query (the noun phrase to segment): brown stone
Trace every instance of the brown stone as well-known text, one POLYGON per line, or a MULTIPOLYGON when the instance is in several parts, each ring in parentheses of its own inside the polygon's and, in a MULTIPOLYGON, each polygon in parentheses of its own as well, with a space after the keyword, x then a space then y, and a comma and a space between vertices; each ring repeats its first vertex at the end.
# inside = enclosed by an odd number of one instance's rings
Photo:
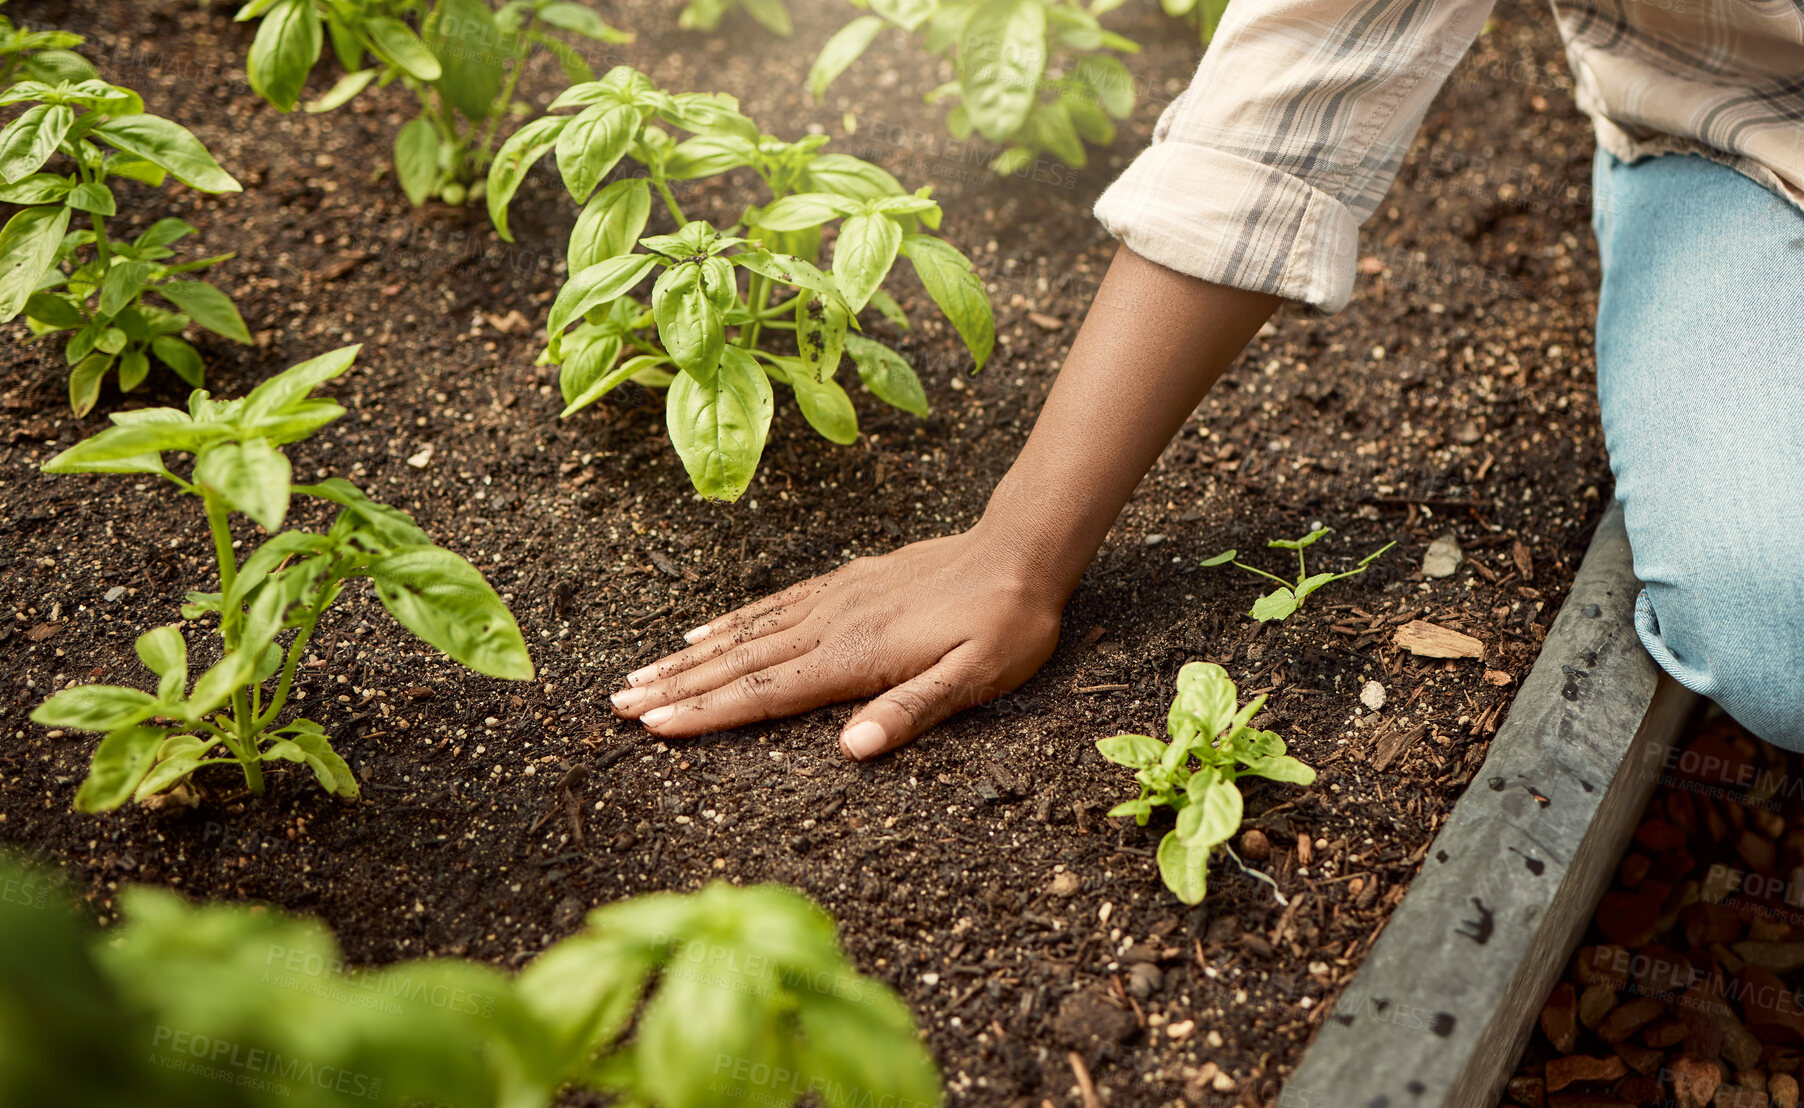
POLYGON ((1269 840, 1263 831, 1253 828, 1243 833, 1240 840, 1241 855, 1248 861, 1257 862, 1266 862, 1271 857, 1271 846, 1269 840))
POLYGON ((1761 1041, 1793 1046, 1804 1045, 1804 1009, 1795 993, 1771 972, 1751 963, 1735 979, 1739 988, 1744 1020, 1748 1030, 1761 1041))
POLYGON ((1736 851, 1751 869, 1760 872, 1770 871, 1776 859, 1776 851, 1774 843, 1751 829, 1741 831, 1736 843, 1736 851))
POLYGON ((1663 819, 1652 818, 1643 821, 1637 828, 1634 836, 1637 844, 1644 849, 1656 854, 1674 849, 1683 844, 1685 835, 1681 830, 1663 819))
POLYGON ((1732 948, 1737 957, 1749 964, 1776 974, 1788 974, 1804 966, 1804 942, 1762 942, 1749 940, 1735 943, 1732 948))
POLYGON ((1643 1040, 1649 1047, 1662 1050, 1675 1046, 1685 1038, 1688 1032, 1687 1024, 1675 1019, 1671 1019, 1656 1022, 1643 1031, 1643 1040))
POLYGON ((1555 1051, 1561 1054, 1570 1054, 1575 1047, 1579 1030, 1578 1021, 1578 1000, 1576 991, 1570 983, 1561 983, 1551 993, 1540 1014, 1539 1021, 1540 1027, 1555 1051))
POLYGON ((1570 976, 1582 987, 1604 980, 1619 989, 1627 983, 1632 959, 1625 948, 1613 944, 1582 947, 1575 953, 1570 976))
MULTIPOLYGON (((1768 942, 1781 942, 1791 940, 1792 934, 1790 926, 1782 920, 1762 915, 1757 915, 1750 921, 1748 937, 1749 941, 1768 942)), ((1793 874, 1791 880, 1799 887, 1804 888, 1804 872, 1793 874)))
POLYGON ((1615 1006, 1617 997, 1616 990, 1605 983, 1601 982, 1588 987, 1579 998, 1578 1010, 1580 1022, 1588 1029, 1597 1027, 1615 1006))
POLYGON ((1666 795, 1665 803, 1668 819, 1688 837, 1696 833, 1698 826, 1698 814, 1690 792, 1683 790, 1674 790, 1666 795))
POLYGON ((1731 944, 1742 940, 1745 924, 1739 913, 1733 909, 1720 904, 1701 902, 1684 906, 1679 916, 1688 943, 1693 946, 1706 946, 1717 943, 1731 944))
POLYGON ((1596 1028, 1597 1033, 1604 1041, 1614 1044, 1622 1041, 1665 1012, 1665 1005, 1659 1001, 1648 997, 1641 997, 1616 1006, 1596 1028))
POLYGON ((1800 1089, 1798 1081, 1790 1074, 1773 1074, 1768 1079, 1768 1091, 1772 1108, 1799 1108, 1800 1098, 1800 1089))
POLYGON ((1635 1073, 1644 1076, 1654 1075, 1659 1069, 1665 1057, 1662 1051, 1626 1042, 1619 1042, 1612 1045, 1615 1051, 1635 1073))
POLYGON ((1614 1096, 1623 1101, 1638 1106, 1658 1105, 1664 1098, 1664 1088, 1662 1082, 1655 1078, 1632 1074, 1619 1081, 1611 1091, 1614 1096))
POLYGON ((1737 1070, 1750 1068, 1758 1063, 1761 1056, 1761 1042, 1741 1021, 1723 998, 1724 984, 1721 980, 1689 990, 1675 1008, 1689 1030, 1682 1047, 1686 1053, 1704 1057, 1720 1056, 1737 1070))
POLYGON ((1506 1087, 1506 1094, 1517 1104, 1525 1108, 1544 1108, 1545 1100, 1544 1082, 1542 1078, 1534 1075, 1517 1075, 1510 1079, 1506 1087))
POLYGON ((1626 888, 1633 889, 1646 877, 1652 865, 1652 861, 1647 855, 1637 852, 1632 852, 1625 856, 1618 870, 1619 883, 1626 888))
POLYGON ((1739 1085, 1724 1085, 1719 1087, 1711 1104, 1713 1108, 1770 1108, 1767 1094, 1763 1091, 1739 1085))
POLYGON ((1576 1082, 1595 1083, 1613 1081, 1627 1074, 1627 1067, 1621 1058, 1613 1055, 1606 1058, 1583 1055, 1568 1055, 1550 1060, 1547 1064, 1545 1074, 1546 1087, 1550 1094, 1576 1082))
POLYGON ((1670 1064, 1668 1076, 1671 1080, 1676 1108, 1704 1108, 1709 1105, 1722 1081, 1722 1069, 1713 1061, 1686 1055, 1676 1059, 1670 1064))

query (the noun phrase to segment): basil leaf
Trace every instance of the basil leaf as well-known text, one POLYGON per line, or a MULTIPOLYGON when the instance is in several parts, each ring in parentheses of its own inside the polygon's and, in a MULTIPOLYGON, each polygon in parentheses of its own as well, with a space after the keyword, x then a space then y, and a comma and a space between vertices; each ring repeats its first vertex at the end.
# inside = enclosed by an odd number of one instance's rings
POLYGON ((216 287, 204 281, 170 280, 156 286, 155 290, 159 295, 172 302, 202 327, 240 344, 251 345, 252 338, 232 299, 216 287))
POLYGON ((440 62, 407 25, 393 18, 374 17, 363 20, 363 25, 379 55, 415 79, 428 82, 436 81, 443 75, 440 62))
POLYGON ((247 64, 247 76, 254 91, 281 111, 292 111, 304 90, 309 73, 321 54, 323 42, 320 20, 311 0, 279 0, 263 17, 252 45, 247 64))
POLYGON ((884 215, 855 215, 844 221, 836 242, 832 266, 835 282, 853 312, 861 310, 888 274, 900 250, 903 233, 896 221, 884 215))
POLYGON ((701 380, 709 379, 720 362, 725 345, 721 314, 710 296, 702 267, 687 262, 668 267, 653 288, 652 303, 660 341, 678 367, 701 380))
POLYGON ((866 50, 885 25, 884 20, 875 15, 865 15, 854 19, 832 35, 822 47, 807 76, 807 86, 811 95, 817 102, 822 99, 828 86, 866 50))
POLYGON ((562 286, 550 312, 547 328, 548 336, 555 336, 591 310, 625 295, 657 265, 657 258, 646 254, 626 254, 602 261, 578 271, 562 286))
POLYGON ((0 323, 8 322, 19 314, 46 274, 55 264, 58 252, 70 220, 70 209, 63 205, 24 208, 15 214, 0 231, 0 323))
POLYGON ((958 332, 980 370, 987 361, 995 345, 994 317, 983 283, 966 257, 954 247, 942 240, 921 234, 904 235, 901 252, 909 258, 928 293, 958 332))
POLYGON ((434 86, 455 109, 470 120, 485 120, 494 108, 499 97, 507 54, 502 48, 504 35, 487 0, 438 0, 436 20, 432 22, 428 46, 440 63, 441 75, 434 86))
POLYGON ((410 203, 416 207, 422 206, 435 190, 440 170, 440 145, 437 131, 425 115, 420 115, 409 121, 395 134, 394 159, 399 182, 410 203))
POLYGON ((1189 847, 1174 830, 1165 834, 1157 850, 1157 860, 1162 879, 1182 903, 1194 905, 1203 901, 1207 890, 1207 873, 1210 849, 1189 847))
POLYGON ((141 158, 161 168, 187 185, 208 193, 233 193, 241 191, 241 185, 222 169, 196 137, 183 126, 154 115, 136 114, 113 118, 100 123, 90 133, 91 137, 101 139, 118 149, 141 158))
POLYGON ((716 370, 704 379, 686 371, 675 376, 666 398, 666 418, 670 437, 697 491, 710 498, 730 502, 738 500, 750 484, 765 445, 775 402, 768 377, 747 352, 735 345, 725 349, 716 370))
POLYGON ((452 552, 436 546, 408 546, 380 558, 371 565, 370 574, 379 598, 393 616, 422 639, 463 665, 487 675, 512 680, 529 680, 535 671, 514 617, 475 567, 452 552))
POLYGON ((889 404, 924 419, 929 416, 929 407, 921 382, 912 367, 897 353, 882 343, 857 334, 849 333, 845 336, 845 350, 852 358, 856 368, 867 389, 889 404))
POLYGON ((149 772, 158 750, 167 736, 166 729, 144 726, 131 726, 109 733, 95 750, 88 775, 76 793, 75 806, 80 811, 94 813, 112 810, 125 802, 149 772))
POLYGON ((548 116, 528 123, 513 134, 500 148, 489 168, 485 197, 490 218, 504 241, 514 241, 507 227, 506 208, 532 164, 554 148, 561 133, 572 121, 572 117, 548 116))
POLYGON ((572 231, 567 252, 568 273, 577 274, 601 261, 630 253, 642 234, 648 219, 651 205, 649 185, 645 178, 636 177, 614 182, 604 187, 591 198, 579 216, 572 231))
POLYGON ((198 455, 192 478, 196 483, 219 494, 229 506, 245 514, 272 533, 279 531, 289 506, 292 471, 287 457, 263 438, 256 438, 240 443, 220 443, 207 447, 198 455))
POLYGON ((0 131, 0 178, 9 184, 16 183, 37 172, 55 153, 75 120, 74 112, 68 106, 40 104, 30 108, 0 131))
POLYGON ((1042 0, 985 0, 970 13, 960 36, 958 52, 962 101, 979 133, 992 142, 1002 142, 1021 129, 1034 105, 1046 62, 1046 7, 1042 0))
POLYGON ((582 204, 626 153, 637 133, 642 121, 636 108, 598 103, 586 109, 569 121, 557 138, 556 147, 557 163, 567 189, 574 200, 582 204))

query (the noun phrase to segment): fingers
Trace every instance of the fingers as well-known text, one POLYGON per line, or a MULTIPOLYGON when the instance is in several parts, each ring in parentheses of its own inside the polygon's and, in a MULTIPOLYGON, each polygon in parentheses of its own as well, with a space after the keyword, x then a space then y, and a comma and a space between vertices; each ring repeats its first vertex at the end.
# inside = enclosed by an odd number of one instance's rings
POLYGON ((762 612, 738 622, 731 629, 723 628, 700 639, 695 645, 669 655, 628 675, 626 691, 615 695, 613 702, 619 709, 642 698, 629 696, 634 689, 682 673, 763 637, 787 630, 800 622, 813 609, 811 604, 772 605, 777 597, 771 597, 761 604, 762 612))
POLYGON ((796 604, 810 597, 825 587, 828 579, 839 571, 834 570, 798 583, 720 616, 685 633, 684 639, 692 644, 739 629, 779 610, 796 604))
POLYGON ((644 712, 638 719, 647 729, 662 738, 683 738, 712 733, 756 722, 793 715, 824 705, 868 694, 872 689, 858 686, 856 675, 825 663, 816 652, 744 675, 710 690, 644 712))
POLYGON ((862 762, 905 744, 954 713, 984 702, 1006 691, 987 679, 991 669, 982 664, 982 648, 968 641, 952 650, 931 668, 874 699, 851 718, 841 736, 841 748, 850 758, 862 762))
POLYGON ((813 634, 794 633, 766 635, 736 646, 723 636, 727 646, 724 654, 638 688, 630 688, 614 695, 612 701, 617 714, 627 718, 644 718, 648 712, 711 692, 736 680, 805 655, 819 643, 813 634))

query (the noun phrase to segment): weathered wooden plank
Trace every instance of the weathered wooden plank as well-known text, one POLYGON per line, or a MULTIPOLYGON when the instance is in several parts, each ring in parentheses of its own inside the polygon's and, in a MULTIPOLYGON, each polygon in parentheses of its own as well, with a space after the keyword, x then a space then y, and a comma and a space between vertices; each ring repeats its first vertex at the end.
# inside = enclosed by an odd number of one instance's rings
POLYGON ((1279 1099, 1280 1108, 1471 1108, 1494 1105, 1533 1024, 1537 1007, 1563 968, 1664 764, 1664 755, 1695 698, 1660 673, 1636 639, 1631 620, 1637 584, 1619 507, 1612 506, 1601 522, 1572 588, 1483 765, 1430 848, 1423 867, 1352 983, 1343 993, 1279 1099))

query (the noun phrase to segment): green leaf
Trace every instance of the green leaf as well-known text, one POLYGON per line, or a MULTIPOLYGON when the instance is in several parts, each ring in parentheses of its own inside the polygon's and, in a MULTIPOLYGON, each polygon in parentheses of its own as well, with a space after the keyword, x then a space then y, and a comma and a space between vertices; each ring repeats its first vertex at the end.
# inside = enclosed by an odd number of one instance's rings
POLYGON ((195 227, 178 218, 166 217, 158 220, 137 237, 132 244, 140 250, 169 246, 187 236, 198 232, 195 227))
POLYGON ((77 791, 75 806, 80 811, 91 813, 109 811, 118 807, 128 799, 150 770, 157 752, 167 735, 166 729, 144 726, 129 726, 108 734, 95 750, 88 776, 77 791))
POLYGON ((309 73, 320 55, 323 45, 322 28, 312 0, 279 0, 263 17, 252 45, 247 64, 247 75, 253 90, 281 111, 292 111, 305 88, 309 73))
POLYGON ((845 350, 851 357, 861 378, 868 389, 887 403, 924 419, 929 415, 928 403, 921 382, 912 367, 897 353, 882 343, 857 334, 847 333, 844 340, 845 350))
POLYGON ((571 119, 558 136, 555 149, 559 171, 572 198, 579 204, 586 202, 595 188, 619 162, 631 145, 642 122, 638 110, 631 107, 596 103, 571 119))
POLYGON ((780 1029, 775 1008, 758 985, 761 979, 742 969, 747 960, 740 956, 723 961, 716 973, 666 973, 640 1017, 636 1031, 640 1091, 661 1108, 719 1108, 724 1105, 760 1103, 770 1092, 752 1078, 754 1074, 793 1073, 786 1036, 780 1029), (696 1047, 705 1044, 710 1064, 697 1064, 696 1047), (715 1059, 729 1059, 724 1067, 713 1064, 715 1059))
POLYGON ((867 15, 856 18, 831 36, 822 48, 807 76, 807 86, 813 99, 818 102, 823 98, 827 87, 867 49, 886 23, 877 16, 867 15))
POLYGON ((437 81, 443 74, 439 60, 434 55, 407 25, 395 19, 384 17, 365 18, 362 25, 380 55, 417 80, 428 82, 437 81))
POLYGON ((418 208, 434 193, 440 171, 439 160, 440 147, 437 131, 425 116, 421 115, 409 121, 396 134, 393 156, 400 185, 411 204, 418 208))
POLYGON ((839 445, 849 445, 857 441, 858 431, 856 412, 849 397, 841 386, 830 378, 818 381, 808 372, 789 374, 788 382, 795 393, 798 405, 809 424, 826 439, 839 445))
POLYGON ((1281 587, 1255 601, 1249 612, 1250 616, 1261 622, 1285 619, 1301 607, 1302 602, 1288 587, 1281 587))
POLYGON ((573 117, 547 116, 528 123, 513 134, 501 147, 490 164, 485 194, 487 208, 493 224, 504 241, 513 242, 507 226, 507 207, 532 164, 556 146, 557 139, 573 117))
POLYGON ((664 176, 671 180, 687 180, 720 174, 742 166, 754 164, 756 156, 753 145, 735 136, 703 136, 689 139, 673 147, 664 161, 664 176))
POLYGON ((1331 528, 1316 528, 1306 535, 1296 540, 1276 539, 1268 541, 1267 547, 1294 550, 1301 550, 1312 545, 1330 532, 1331 528))
POLYGON ((677 374, 666 397, 666 418, 671 439, 696 489, 705 496, 730 502, 738 499, 749 485, 764 447, 775 402, 768 377, 747 352, 737 346, 728 346, 716 371, 705 381, 687 372, 677 374))
POLYGON ((647 975, 653 966, 654 953, 620 937, 584 933, 556 943, 528 964, 516 978, 515 988, 550 1037, 557 1056, 577 1064, 613 1043, 638 1008, 647 975))
MULTIPOLYGON (((575 402, 600 379, 614 369, 622 347, 622 337, 618 334, 602 334, 569 339, 562 344, 562 358, 559 377, 560 391, 566 405, 563 415, 567 415, 579 406, 575 402)), ((583 406, 599 397, 584 399, 583 406)))
POLYGON ((43 471, 49 473, 165 473, 159 454, 161 450, 198 446, 200 441, 186 415, 173 409, 163 408, 114 413, 112 417, 119 426, 102 432, 70 448, 43 465, 43 471), (152 424, 169 424, 172 428, 171 441, 141 432, 125 433, 127 426, 145 427, 152 424))
POLYGON ((880 289, 873 292, 869 305, 876 309, 884 319, 902 330, 908 330, 910 326, 908 317, 899 304, 887 293, 880 289))
POLYGON ((361 343, 342 347, 299 363, 264 381, 243 398, 239 412, 239 420, 247 427, 256 426, 262 421, 292 408, 320 385, 343 374, 354 361, 361 349, 361 343))
POLYGON ((174 335, 161 335, 152 340, 152 351, 161 361, 191 386, 198 388, 204 384, 204 363, 198 351, 190 344, 174 335))
POLYGON ((884 215, 854 215, 843 222, 835 247, 832 269, 836 284, 854 312, 861 310, 888 274, 900 250, 903 234, 898 222, 884 215))
POLYGON ((687 93, 671 96, 669 107, 659 111, 659 117, 678 127, 698 135, 732 135, 754 144, 760 141, 761 135, 756 124, 739 112, 736 98, 723 93, 687 93))
POLYGON ((442 74, 434 87, 467 119, 484 120, 496 110, 508 55, 503 45, 506 39, 487 0, 439 0, 428 44, 440 63, 442 74))
POLYGON ((1112 818, 1134 816, 1138 825, 1144 826, 1157 805, 1154 801, 1145 797, 1119 803, 1105 813, 1107 817, 1112 818))
POLYGON ((1274 755, 1252 759, 1247 762, 1244 773, 1277 781, 1308 786, 1316 781, 1316 773, 1312 768, 1292 757, 1284 755, 1274 755))
POLYGON ((0 186, 0 203, 23 205, 62 203, 76 184, 72 178, 50 173, 37 173, 12 184, 0 186))
POLYGON ((101 317, 110 319, 130 304, 144 291, 150 280, 151 268, 149 263, 133 259, 115 260, 108 269, 102 282, 99 300, 99 309, 101 317))
POLYGON ((539 9, 538 16, 547 24, 603 43, 620 43, 632 41, 633 36, 609 26, 592 10, 578 3, 557 0, 539 9))
POLYGON ((179 623, 151 629, 138 637, 135 643, 136 652, 145 665, 160 677, 157 699, 168 702, 180 699, 186 687, 187 667, 187 648, 179 623))
POLYGON ((154 714, 157 704, 156 699, 138 689, 105 685, 82 685, 56 693, 31 713, 32 721, 47 727, 86 731, 112 731, 139 723, 154 714))
POLYGON ((369 570, 378 595, 391 614, 417 636, 461 664, 486 675, 513 680, 529 680, 535 672, 523 639, 511 613, 476 569, 457 554, 435 546, 413 546, 400 549, 373 562, 369 570))
POLYGON ((330 794, 353 800, 361 794, 355 777, 347 763, 331 746, 325 735, 310 730, 297 732, 288 738, 277 739, 263 753, 264 760, 284 760, 303 764, 312 769, 319 784, 330 794))
POLYGON ((1066 164, 1078 168, 1085 166, 1087 160, 1082 140, 1074 125, 1067 105, 1062 100, 1035 105, 1028 120, 1027 136, 1031 144, 1049 152, 1066 164))
POLYGON ((19 182, 37 172, 55 153, 75 121, 75 114, 69 106, 40 104, 28 109, 0 132, 0 178, 10 184, 19 182))
POLYGON ((72 329, 86 326, 88 321, 81 308, 69 295, 61 293, 39 292, 31 295, 27 300, 24 311, 28 318, 53 329, 72 329))
POLYGON ((630 253, 643 232, 650 213, 650 189, 646 178, 635 177, 614 182, 604 187, 591 198, 579 216, 571 233, 567 255, 568 273, 577 274, 602 261, 630 253))
POLYGON ((872 0, 871 9, 879 15, 900 27, 913 32, 939 8, 938 0, 872 0))
POLYGON ((1182 841, 1174 830, 1165 835, 1157 849, 1157 859, 1162 879, 1168 888, 1184 903, 1192 905, 1199 903, 1204 899, 1207 889, 1207 873, 1210 851, 1206 848, 1191 848, 1182 841))
POLYGON ((590 311, 625 295, 657 265, 657 258, 646 254, 625 254, 598 262, 575 273, 561 288, 549 314, 547 329, 548 336, 555 336, 590 311))
MULTIPOLYGON (((593 403, 625 381, 636 379, 645 371, 669 362, 662 355, 638 355, 616 365, 604 373, 593 377, 584 376, 571 381, 569 387, 576 391, 567 398, 566 408, 560 414, 561 419, 593 403)), ((567 363, 560 377, 560 385, 564 385, 564 377, 570 374, 571 366, 567 363)))
MULTIPOLYGON (((910 1011, 890 990, 875 982, 861 980, 855 989, 796 991, 802 1042, 795 1071, 809 1075, 810 1088, 818 1089, 823 1108, 868 1108, 874 1104, 926 1108, 941 1103, 941 1085, 930 1054, 915 1032, 910 1011)), ((834 980, 843 980, 853 971, 847 966, 834 980)))
POLYGON ((795 338, 799 353, 809 373, 818 381, 830 379, 836 371, 842 354, 849 316, 846 310, 837 303, 823 301, 811 296, 804 295, 796 297, 796 325, 795 338))
POLYGON ((1166 750, 1166 744, 1153 737, 1135 734, 1122 734, 1098 741, 1096 745, 1100 753, 1111 762, 1136 768, 1143 768, 1157 764, 1166 750))
POLYGON ((992 142, 1003 142, 1022 128, 1037 99, 1038 86, 1046 64, 1046 7, 1042 0, 984 0, 970 14, 961 33, 958 51, 962 100, 979 132, 992 142))
POLYGON ((303 108, 306 112, 314 114, 332 111, 348 102, 372 83, 381 73, 380 69, 372 67, 352 70, 341 77, 328 91, 317 98, 304 104, 303 108))
POLYGON ((826 153, 812 157, 807 167, 807 175, 816 190, 848 198, 866 200, 903 194, 905 191, 897 180, 886 171, 866 161, 849 155, 826 153))
POLYGON ((1236 691, 1233 681, 1222 667, 1213 663, 1192 662, 1181 667, 1177 679, 1177 691, 1168 718, 1168 728, 1175 738, 1184 727, 1193 728, 1200 739, 1206 743, 1230 725, 1235 717, 1236 691))
POLYGON ((98 400, 106 372, 111 368, 115 359, 113 354, 97 350, 85 357, 72 368, 69 383, 70 402, 73 413, 79 418, 89 413, 98 400))
POLYGON ((1243 813, 1243 798, 1234 783, 1211 772, 1199 772, 1190 779, 1187 788, 1189 803, 1182 808, 1177 817, 1176 832, 1188 848, 1205 850, 1231 838, 1240 825, 1243 813))
POLYGON ((1104 111, 1115 119, 1125 119, 1131 114, 1135 99, 1135 82, 1133 76, 1119 60, 1104 54, 1091 54, 1079 59, 1073 67, 1072 77, 1092 89, 1104 111))
POLYGON ((966 257, 954 247, 940 239, 920 234, 904 235, 902 253, 909 258, 929 295, 953 325, 972 354, 977 368, 982 369, 995 345, 994 317, 983 283, 966 257))
POLYGON ((241 191, 241 185, 223 170, 197 138, 185 128, 169 120, 148 113, 113 118, 101 123, 90 132, 91 137, 101 139, 121 150, 144 159, 165 170, 185 184, 207 193, 233 193, 241 191))
POLYGON ((109 217, 117 214, 116 202, 112 190, 103 184, 91 182, 78 185, 69 191, 65 201, 68 206, 74 209, 109 217))
POLYGON ((780 198, 762 210, 755 220, 755 226, 768 231, 794 231, 818 226, 833 219, 858 213, 859 206, 845 197, 829 193, 803 193, 780 198))
POLYGON ((666 269, 653 287, 652 303, 660 341, 678 367, 701 380, 709 380, 721 359, 725 344, 721 313, 710 297, 702 266, 683 262, 666 269))
POLYGON ((214 285, 202 281, 170 280, 156 286, 155 290, 159 295, 173 303, 202 327, 232 341, 247 345, 252 344, 252 338, 232 299, 214 285))
POLYGON ((218 443, 204 449, 197 458, 192 478, 196 483, 217 493, 224 498, 229 506, 247 515, 272 533, 280 530, 288 508, 292 473, 288 458, 265 439, 254 438, 242 443, 218 443))
POLYGON ((845 302, 834 280, 811 263, 795 256, 758 250, 742 252, 733 256, 733 261, 739 266, 775 281, 808 291, 823 299, 845 307, 845 302))
POLYGON ((780 36, 787 37, 793 33, 793 25, 788 9, 783 0, 739 0, 749 15, 768 30, 780 36))
POLYGON ((0 231, 0 323, 9 322, 18 315, 56 261, 57 254, 70 220, 70 208, 59 205, 24 208, 11 217, 0 231))
POLYGON ((1206 567, 1215 567, 1230 563, 1236 558, 1238 553, 1236 549, 1229 549, 1216 555, 1204 560, 1200 564, 1206 567))
POLYGON ((217 743, 215 739, 183 735, 166 738, 157 748, 153 766, 140 781, 133 793, 133 798, 141 802, 154 795, 168 790, 200 768, 200 762, 217 743))

